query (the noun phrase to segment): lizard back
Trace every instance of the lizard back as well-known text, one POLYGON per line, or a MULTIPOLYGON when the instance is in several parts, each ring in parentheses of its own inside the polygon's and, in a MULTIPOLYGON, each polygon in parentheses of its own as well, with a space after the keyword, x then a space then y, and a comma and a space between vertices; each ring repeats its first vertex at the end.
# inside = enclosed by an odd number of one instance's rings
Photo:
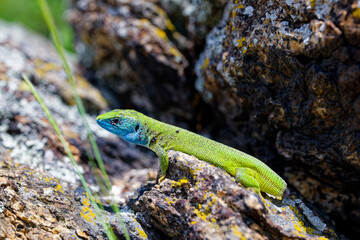
POLYGON ((286 188, 286 182, 277 174, 265 164, 256 158, 236 149, 210 139, 194 133, 182 128, 167 124, 148 117, 144 115, 146 119, 145 125, 147 125, 149 140, 149 144, 158 144, 163 147, 166 151, 171 149, 176 151, 180 151, 190 155, 193 155, 201 160, 208 162, 223 169, 233 176, 235 176, 237 167, 245 167, 255 170, 258 174, 256 178, 260 186, 261 191, 268 193, 275 196, 281 196, 286 188))

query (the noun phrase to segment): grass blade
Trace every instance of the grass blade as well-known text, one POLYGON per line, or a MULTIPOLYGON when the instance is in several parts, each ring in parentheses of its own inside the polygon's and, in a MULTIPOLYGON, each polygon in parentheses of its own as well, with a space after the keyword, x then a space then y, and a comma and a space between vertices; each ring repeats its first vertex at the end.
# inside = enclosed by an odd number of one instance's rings
MULTIPOLYGON (((73 94, 78 110, 80 113, 90 141, 97 163, 105 180, 105 184, 109 192, 111 191, 111 184, 108 176, 97 145, 93 134, 86 118, 86 112, 80 97, 76 89, 76 85, 70 68, 67 60, 65 56, 65 52, 64 48, 62 44, 51 13, 50 9, 46 0, 37 0, 37 1, 50 32, 55 46, 62 61, 65 72, 66 73, 73 92, 73 94)), ((121 225, 122 230, 125 236, 126 240, 130 240, 129 234, 126 228, 122 218, 120 214, 120 211, 113 198, 111 193, 112 204, 111 206, 118 217, 121 225)))
POLYGON ((39 103, 41 107, 45 113, 50 123, 54 129, 60 140, 66 152, 72 163, 75 170, 78 175, 83 186, 95 210, 95 211, 101 222, 109 239, 113 239, 115 240, 116 238, 113 232, 109 226, 105 223, 100 210, 91 191, 84 178, 80 171, 79 167, 76 162, 72 153, 58 125, 52 116, 51 112, 49 110, 45 104, 43 100, 37 92, 33 85, 27 77, 23 73, 23 78, 29 87, 31 91, 39 103))

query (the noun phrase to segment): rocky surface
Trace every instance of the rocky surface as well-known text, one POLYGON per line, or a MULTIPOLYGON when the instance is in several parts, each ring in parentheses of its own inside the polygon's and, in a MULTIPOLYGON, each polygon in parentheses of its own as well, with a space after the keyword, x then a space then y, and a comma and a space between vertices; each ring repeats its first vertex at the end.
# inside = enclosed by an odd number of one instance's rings
MULTIPOLYGON (((7 239, 107 239, 99 217, 95 212, 84 190, 81 188, 68 187, 63 185, 64 182, 57 179, 48 173, 33 170, 18 164, 14 164, 11 160, 4 160, 0 161, 0 239, 7 239)), ((150 233, 146 234, 146 230, 136 221, 135 214, 130 211, 120 213, 132 239, 154 239, 155 235, 150 233)), ((119 239, 124 239, 119 221, 115 214, 110 212, 103 212, 103 220, 110 224, 119 239)))
MULTIPOLYGON (((135 238, 173 238, 185 236, 192 239, 228 238, 277 239, 303 239, 338 238, 331 228, 332 224, 348 237, 358 236, 360 218, 359 157, 359 42, 360 4, 355 1, 296 1, 275 2, 271 1, 204 1, 203 6, 196 1, 184 2, 174 0, 132 1, 123 0, 117 1, 74 0, 69 16, 73 23, 79 39, 77 49, 80 54, 82 67, 114 107, 125 108, 134 107, 138 110, 160 116, 159 120, 200 122, 204 119, 221 122, 221 129, 230 126, 235 133, 225 138, 232 144, 258 156, 286 178, 290 189, 282 203, 265 196, 264 203, 259 196, 242 188, 225 172, 181 153, 171 153, 171 165, 166 180, 159 185, 149 184, 141 188, 129 205, 134 211, 124 210, 124 214, 129 214, 128 227, 135 238), (207 39, 205 48, 194 70, 193 66, 205 35, 207 39), (212 108, 223 116, 209 115, 202 102, 206 101, 212 108), (221 22, 206 35, 221 17, 221 22), (198 77, 195 85, 195 70, 198 77)), ((87 164, 89 145, 76 108, 65 104, 74 104, 59 61, 49 42, 17 26, 0 23, 0 159, 1 163, 0 200, 0 234, 9 234, 14 239, 24 236, 31 238, 61 237, 56 228, 41 217, 43 212, 49 211, 45 218, 51 220, 63 204, 68 215, 57 219, 66 233, 85 238, 103 238, 103 232, 96 221, 89 223, 82 218, 83 191, 76 189, 78 181, 70 163, 38 104, 21 80, 21 73, 27 73, 48 103, 88 181, 94 190, 99 190, 87 164), (15 190, 29 188, 34 195, 24 201, 24 192, 15 190), (66 191, 55 204, 53 198, 60 187, 66 191), (36 198, 45 208, 40 210, 32 205, 36 198), (37 177, 29 181, 24 178, 29 172, 37 177), (35 215, 35 220, 22 217, 35 215), (48 207, 41 201, 52 202, 48 207), (34 170, 22 165, 29 164, 34 170), (21 204, 30 208, 16 207, 21 204)), ((117 202, 126 206, 126 197, 149 180, 154 180, 158 161, 97 128, 93 117, 89 116, 90 125, 95 131, 103 157, 113 183, 117 202)), ((77 76, 78 87, 86 86, 81 93, 89 111, 97 112, 107 107, 102 95, 83 78, 74 61, 72 67, 77 76)))
POLYGON ((201 130, 203 122, 214 124, 214 122, 205 117, 203 113, 211 110, 205 107, 204 103, 194 87, 196 77, 193 67, 204 44, 206 35, 221 18, 226 1, 222 0, 213 1, 141 0, 122 0, 118 1, 108 0, 104 1, 94 0, 73 0, 68 16, 74 27, 77 37, 76 46, 80 61, 86 75, 102 92, 107 98, 112 108, 133 108, 163 121, 180 124, 201 130))
POLYGON ((140 222, 150 224, 170 238, 175 239, 324 239, 328 234, 333 240, 338 237, 316 216, 312 212, 308 207, 298 199, 294 200, 285 195, 282 202, 267 196, 261 197, 255 193, 242 187, 228 174, 222 169, 215 167, 204 161, 200 161, 194 157, 179 152, 169 151, 169 168, 166 179, 159 185, 148 185, 142 188, 138 196, 131 200, 130 207, 135 211, 140 222))
POLYGON ((324 216, 335 221, 338 228, 349 236, 357 236, 360 230, 356 227, 360 222, 360 188, 353 188, 359 184, 360 161, 359 148, 360 137, 359 126, 359 76, 360 3, 356 1, 240 1, 236 0, 222 1, 179 1, 173 0, 145 1, 116 1, 74 0, 70 16, 78 35, 78 43, 83 65, 102 88, 112 93, 124 108, 133 107, 170 123, 193 120, 196 125, 189 125, 198 131, 211 122, 212 133, 219 134, 221 141, 246 151, 260 158, 285 177, 291 187, 307 201, 317 206, 324 216), (175 62, 175 55, 168 52, 174 47, 182 60, 175 62), (138 22, 144 20, 148 23, 146 31, 138 22), (202 101, 208 102, 211 109, 203 106, 202 101), (203 53, 200 54, 205 36, 206 40, 203 53), (198 78, 194 84, 194 71, 198 78), (163 39, 155 33, 162 33, 163 39), (218 130, 226 129, 224 134, 218 130), (200 93, 200 98, 194 88, 200 93))
POLYGON ((79 39, 77 47, 81 62, 90 77, 98 80, 97 84, 109 98, 113 108, 135 108, 144 112, 163 111, 171 111, 182 118, 189 117, 188 112, 194 109, 190 103, 194 97, 194 90, 185 77, 185 69, 188 65, 188 61, 178 49, 175 42, 181 45, 184 37, 178 33, 165 12, 151 1, 138 0, 134 1, 111 1, 83 0, 81 1, 73 1, 73 8, 69 15, 79 39), (169 40, 174 39, 175 43, 169 40))
MULTIPOLYGON (((64 89, 69 89, 65 75, 59 64, 59 60, 49 41, 17 25, 1 23, 0 43, 0 143, 0 239, 76 239, 80 238, 93 239, 104 239, 105 235, 98 218, 81 189, 76 190, 79 185, 79 180, 60 142, 40 106, 21 78, 21 74, 25 72, 33 81, 59 125, 74 156, 92 189, 99 192, 99 188, 89 166, 87 152, 91 149, 86 137, 86 132, 77 109, 62 95, 64 89), (44 72, 44 65, 51 67, 44 72), (58 79, 56 84, 52 79, 58 79)), ((113 192, 119 204, 125 204, 126 196, 133 192, 142 184, 156 177, 156 171, 149 168, 156 168, 158 164, 156 159, 129 146, 96 125, 94 116, 88 116, 89 123, 95 132, 105 164, 111 179, 114 183, 113 192), (128 171, 140 167, 139 172, 128 171)), ((146 231, 136 222, 134 213, 125 209, 122 214, 134 239, 145 239, 146 231)), ((96 93, 88 102, 90 108, 98 109, 97 103, 104 100, 96 89, 92 88, 87 91, 96 93), (100 100, 95 97, 100 96, 100 100)), ((123 236, 113 212, 105 212, 106 220, 112 223, 119 237, 123 236)), ((103 202, 109 202, 108 197, 102 196, 103 202)), ((76 65, 71 65, 76 72, 76 65)), ((153 236, 150 231, 147 237, 153 236)))
POLYGON ((360 18, 359 14, 360 5, 358 1, 235 1, 230 1, 230 11, 225 12, 223 19, 207 37, 207 43, 196 68, 198 75, 196 85, 203 98, 225 116, 229 124, 242 136, 241 145, 250 147, 252 151, 262 159, 271 161, 278 169, 282 169, 287 180, 306 200, 315 204, 322 212, 336 220, 338 229, 351 236, 359 236, 360 210, 360 188, 353 186, 358 186, 360 181, 360 133, 359 128, 360 70, 360 18))
MULTIPOLYGON (((70 145, 76 160, 85 163, 88 159, 86 153, 90 148, 81 118, 75 106, 69 106, 70 103, 63 98, 62 90, 68 88, 64 71, 62 70, 55 50, 48 40, 30 32, 19 26, 11 24, 7 25, 1 21, 2 27, 0 46, 3 52, 0 56, 0 66, 2 66, 0 80, 0 136, 1 144, 0 153, 10 156, 17 163, 25 163, 37 170, 47 170, 56 177, 75 183, 76 179, 68 158, 64 156, 64 151, 43 111, 21 78, 21 73, 27 73, 44 99, 70 145), (43 65, 56 66, 57 70, 43 71, 43 65), (54 83, 51 79, 58 79, 58 84, 54 83), (38 72, 42 72, 39 77, 38 72)), ((113 135, 102 130, 95 122, 95 116, 88 116, 89 123, 99 141, 104 161, 109 165, 109 169, 113 175, 119 177, 124 171, 134 168, 148 168, 156 164, 155 159, 129 147, 113 135)), ((94 87, 87 92, 98 92, 91 97, 90 108, 96 108, 97 102, 104 99, 94 87)), ((78 71, 75 65, 71 65, 74 71, 78 71)))
MULTIPOLYGON (((71 105, 75 104, 70 85, 66 83, 66 75, 62 68, 61 62, 52 44, 46 39, 27 30, 15 24, 11 24, 0 21, 0 74, 1 80, 11 81, 14 76, 26 72, 32 74, 36 83, 40 83, 50 85, 51 91, 59 94, 65 102, 71 105)), ((107 108, 107 102, 96 88, 93 87, 85 78, 80 75, 80 70, 76 67, 75 60, 72 56, 67 56, 72 63, 72 68, 79 95, 82 99, 88 111, 97 112, 107 108)))
POLYGON ((180 48, 189 61, 192 62, 197 59, 199 53, 203 48, 206 36, 219 21, 222 17, 226 5, 228 1, 226 0, 205 0, 201 1, 187 0, 161 0, 156 2, 166 13, 174 24, 177 30, 186 36, 187 42, 187 48, 180 48))

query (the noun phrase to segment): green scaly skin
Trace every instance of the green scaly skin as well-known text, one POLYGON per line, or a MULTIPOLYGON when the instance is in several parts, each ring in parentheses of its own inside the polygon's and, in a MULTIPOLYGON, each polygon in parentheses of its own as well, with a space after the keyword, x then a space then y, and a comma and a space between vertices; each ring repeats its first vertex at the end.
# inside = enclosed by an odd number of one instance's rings
POLYGON ((170 150, 180 151, 190 155, 193 155, 199 159, 210 163, 225 170, 230 174, 235 177, 236 181, 240 183, 247 188, 253 188, 258 194, 261 191, 278 197, 282 197, 287 185, 285 181, 265 164, 256 158, 233 148, 178 127, 161 122, 133 110, 113 110, 97 117, 97 123, 105 129, 119 136, 129 142, 144 146, 154 151, 159 158, 160 162, 161 175, 159 179, 161 182, 165 177, 169 162, 167 151, 170 150))

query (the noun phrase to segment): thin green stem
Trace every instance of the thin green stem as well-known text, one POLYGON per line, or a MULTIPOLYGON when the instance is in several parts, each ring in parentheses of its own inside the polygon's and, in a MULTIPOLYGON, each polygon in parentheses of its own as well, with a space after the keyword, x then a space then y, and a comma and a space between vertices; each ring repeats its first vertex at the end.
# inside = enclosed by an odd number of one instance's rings
POLYGON ((60 129, 57 123, 52 116, 51 112, 49 110, 45 104, 43 100, 37 92, 33 85, 27 77, 23 73, 23 78, 29 87, 31 91, 39 103, 41 107, 45 113, 50 123, 54 129, 60 140, 66 152, 72 163, 76 173, 77 173, 84 188, 95 210, 96 214, 99 218, 101 223, 102 224, 109 239, 113 239, 115 240, 116 238, 113 232, 109 226, 105 223, 98 205, 96 203, 94 196, 91 191, 84 178, 80 171, 79 167, 76 162, 67 142, 62 134, 60 129))
POLYGON ((106 186, 110 194, 112 201, 111 207, 113 208, 114 212, 118 215, 122 230, 125 236, 126 240, 130 240, 129 234, 121 217, 119 208, 116 204, 114 200, 113 196, 111 192, 111 184, 103 162, 97 145, 93 134, 91 130, 88 122, 86 118, 86 112, 84 106, 80 97, 77 91, 75 82, 70 68, 67 60, 65 56, 65 51, 60 39, 57 29, 47 2, 46 0, 37 0, 38 4, 39 5, 46 23, 49 29, 55 46, 62 61, 65 72, 67 74, 68 80, 71 86, 73 94, 79 113, 80 112, 85 127, 98 165, 104 178, 106 186))

